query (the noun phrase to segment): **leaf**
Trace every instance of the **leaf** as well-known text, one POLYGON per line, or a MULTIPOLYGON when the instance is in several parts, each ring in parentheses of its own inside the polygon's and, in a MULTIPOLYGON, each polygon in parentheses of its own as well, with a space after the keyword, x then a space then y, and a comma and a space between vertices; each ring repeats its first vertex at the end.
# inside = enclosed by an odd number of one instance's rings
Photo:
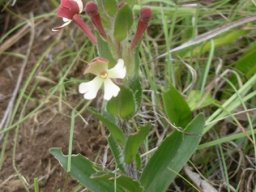
POLYGON ((107 128, 113 137, 116 141, 122 144, 124 144, 126 139, 124 134, 121 129, 122 128, 120 128, 115 124, 104 116, 97 112, 97 111, 90 109, 89 109, 91 113, 101 121, 107 128))
POLYGON ((170 86, 170 88, 162 94, 163 101, 165 113, 167 114, 167 116, 171 122, 175 124, 175 126, 183 127, 184 128, 192 119, 192 113, 187 103, 181 94, 172 86, 170 86))
POLYGON ((173 182, 177 174, 188 161, 197 148, 201 139, 202 134, 204 126, 204 116, 200 114, 191 121, 188 125, 185 130, 186 134, 176 131, 167 137, 165 139, 160 145, 157 150, 150 159, 143 171, 140 179, 141 183, 144 187, 146 192, 164 192, 168 189, 169 185, 173 182))
POLYGON ((240 58, 236 63, 235 61, 235 68, 244 73, 248 78, 255 74, 256 72, 256 43, 254 43, 240 58))
POLYGON ((212 95, 206 94, 208 95, 204 95, 198 90, 192 90, 189 94, 187 100, 189 106, 192 111, 195 110, 200 109, 213 104, 217 104, 217 101, 212 97, 210 96, 212 95))
POLYGON ((108 43, 104 40, 102 39, 100 35, 97 35, 98 42, 97 45, 98 47, 97 48, 99 56, 103 57, 108 59, 110 63, 109 66, 110 67, 114 66, 115 63, 116 65, 116 61, 113 56, 109 47, 108 43))
POLYGON ((136 103, 135 98, 133 92, 129 89, 125 87, 121 87, 121 89, 117 97, 115 97, 108 102, 107 105, 107 111, 113 115, 116 116, 123 118, 130 118, 136 111, 136 103))
POLYGON ((138 152, 140 146, 148 135, 150 130, 151 126, 147 125, 143 127, 140 127, 138 132, 136 134, 132 135, 129 136, 125 145, 124 154, 125 161, 126 163, 130 163, 135 159, 136 155, 138 152))
POLYGON ((117 10, 117 5, 116 0, 100 0, 102 4, 102 6, 108 15, 112 16, 115 15, 115 14, 117 10))
MULTIPOLYGON (((76 179, 77 180, 84 186, 85 186, 94 192, 101 192, 105 191, 106 192, 110 192, 114 190, 113 184, 112 184, 108 181, 103 180, 99 181, 95 181, 89 177, 97 172, 99 168, 96 165, 86 158, 79 154, 80 155, 72 155, 71 160, 71 170, 70 175, 76 179)), ((63 154, 60 148, 52 148, 51 147, 50 152, 59 162, 66 171, 67 171, 67 166, 68 156, 63 154)))
POLYGON ((142 99, 142 89, 141 84, 139 78, 134 77, 134 79, 133 77, 130 81, 129 79, 128 86, 132 91, 136 102, 136 112, 140 107, 142 99))
POLYGON ((116 183, 119 188, 117 191, 117 192, 121 191, 130 192, 144 192, 143 188, 139 182, 129 177, 125 176, 119 176, 115 178, 114 176, 113 178, 113 174, 104 174, 100 176, 94 176, 93 178, 98 181, 105 180, 113 181, 116 182, 116 183))
POLYGON ((133 23, 133 16, 132 11, 128 5, 126 3, 119 11, 116 17, 114 27, 114 36, 117 41, 121 41, 125 39, 128 34, 129 31, 133 23))
MULTIPOLYGON (((138 181, 132 179, 132 178, 125 176, 117 176, 107 170, 103 170, 100 166, 92 162, 80 154, 76 155, 72 155, 71 160, 71 170, 70 175, 76 179, 81 184, 89 189, 94 192, 114 192, 112 191, 121 192, 135 192, 133 191, 143 192, 143 188, 138 181)), ((50 152, 59 162, 66 171, 68 156, 62 153, 61 149, 57 148, 51 148, 50 152)))
POLYGON ((127 4, 131 7, 133 7, 135 3, 135 0, 127 0, 127 4))
POLYGON ((124 160, 123 152, 120 147, 120 146, 117 145, 117 144, 111 135, 108 138, 108 143, 111 150, 112 154, 113 155, 118 168, 124 173, 125 173, 125 169, 124 160))

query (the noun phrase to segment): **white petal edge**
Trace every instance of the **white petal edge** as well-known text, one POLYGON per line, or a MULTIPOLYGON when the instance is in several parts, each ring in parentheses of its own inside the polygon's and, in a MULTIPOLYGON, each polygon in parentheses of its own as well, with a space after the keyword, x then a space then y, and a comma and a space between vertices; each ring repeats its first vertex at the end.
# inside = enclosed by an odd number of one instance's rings
POLYGON ((79 85, 79 93, 84 94, 84 98, 88 100, 91 100, 95 98, 99 90, 102 85, 104 80, 103 79, 99 77, 95 77, 94 79, 88 82, 82 83, 79 85))
POLYGON ((118 94, 120 90, 120 88, 109 79, 106 79, 104 82, 104 98, 105 100, 109 100, 113 97, 116 97, 118 94))
POLYGON ((60 30, 71 23, 73 21, 65 18, 64 17, 63 19, 64 23, 62 25, 52 28, 52 31, 55 32, 60 30), (64 19, 66 19, 66 21, 64 21, 64 19))
POLYGON ((83 4, 82 0, 73 0, 78 4, 79 10, 80 14, 83 10, 83 4))
POLYGON ((111 78, 118 78, 123 79, 126 75, 126 67, 124 65, 124 60, 122 59, 118 59, 118 61, 116 65, 112 68, 108 70, 108 77, 111 78))

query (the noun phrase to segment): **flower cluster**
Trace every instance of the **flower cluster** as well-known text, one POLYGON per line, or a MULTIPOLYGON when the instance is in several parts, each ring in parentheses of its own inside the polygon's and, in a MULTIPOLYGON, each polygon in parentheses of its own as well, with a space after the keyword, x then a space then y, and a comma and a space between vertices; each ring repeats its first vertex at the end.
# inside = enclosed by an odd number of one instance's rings
MULTIPOLYGON (((115 50, 119 53, 121 51, 119 43, 114 41, 114 39, 111 35, 112 29, 106 31, 103 25, 100 12, 96 3, 92 1, 87 2, 85 6, 81 0, 61 0, 60 5, 58 8, 57 15, 63 19, 63 24, 59 26, 53 28, 52 31, 58 31, 62 29, 68 25, 73 22, 84 32, 93 45, 97 45, 98 44, 96 36, 93 31, 87 23, 82 19, 81 14, 84 10, 90 18, 91 22, 102 38, 108 44, 110 49, 114 46, 115 50)), ((109 63, 108 59, 98 57, 92 60, 89 64, 85 72, 86 74, 89 73, 93 74, 96 76, 93 80, 79 85, 79 92, 84 95, 84 98, 90 100, 95 98, 99 89, 104 85, 104 99, 109 100, 113 97, 117 96, 120 90, 120 88, 110 79, 124 79, 127 72, 126 68, 129 67, 127 62, 119 58, 124 56, 121 54, 117 54, 112 57, 117 59, 117 64, 112 68, 108 69, 109 63)), ((132 50, 137 46, 141 39, 144 33, 148 26, 149 21, 152 13, 150 8, 145 7, 141 9, 137 25, 137 29, 133 37, 130 44, 129 49, 132 50)), ((117 10, 124 5, 122 3, 119 7, 117 4, 117 10)), ((117 16, 117 13, 112 14, 117 16)), ((112 53, 116 51, 114 51, 110 51, 112 53)))

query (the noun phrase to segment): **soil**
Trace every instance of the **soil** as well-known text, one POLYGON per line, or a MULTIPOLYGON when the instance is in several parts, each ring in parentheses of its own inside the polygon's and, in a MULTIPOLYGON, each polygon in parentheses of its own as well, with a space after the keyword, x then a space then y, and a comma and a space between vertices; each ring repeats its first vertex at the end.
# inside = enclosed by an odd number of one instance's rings
MULTIPOLYGON (((34 178, 38 178, 39 182, 40 192, 53 192, 57 191, 68 192, 73 191, 78 185, 63 169, 59 164, 57 160, 50 155, 49 149, 53 147, 60 147, 66 155, 68 147, 70 123, 70 117, 71 110, 67 107, 63 106, 61 111, 56 104, 57 102, 50 101, 47 105, 35 115, 30 118, 26 119, 23 123, 19 124, 19 128, 9 131, 3 165, 0 171, 0 192, 16 192, 33 191, 34 178), (17 141, 16 153, 14 153, 14 145, 17 141), (24 183, 29 186, 26 191, 24 183), (16 130, 19 137, 15 138, 16 130)), ((79 118, 76 118, 76 123, 73 144, 73 154, 80 153, 93 160, 104 150, 106 143, 101 131, 95 121, 87 114, 83 114, 84 119, 89 123, 86 123, 79 118)), ((23 60, 17 57, 0 53, 0 122, 3 116, 17 82, 23 60)), ((25 3, 18 1, 14 7, 9 7, 10 11, 5 10, 0 13, 1 22, 0 23, 0 38, 18 22, 19 18, 12 13, 16 13, 22 17, 29 18, 29 12, 33 12, 34 16, 46 13, 54 9, 47 2, 31 1, 25 3)), ((49 31, 52 21, 48 21, 36 29, 37 34, 31 55, 24 74, 23 83, 29 75, 36 60, 40 57, 41 49, 50 44, 54 34, 49 35, 49 31)), ((25 54, 28 47, 29 33, 15 40, 15 42, 3 51, 25 54)), ((29 113, 29 111, 37 106, 38 102, 31 100, 30 107, 23 113, 29 113)), ((4 139, 0 133, 0 150, 2 150, 4 139)), ((40 100, 40 96, 33 95, 34 100, 40 100)), ((8 41, 8 39, 0 43, 0 51, 2 45, 8 41)), ((47 84, 41 86, 47 88, 47 84)), ((56 47, 56 53, 58 48, 56 47)))

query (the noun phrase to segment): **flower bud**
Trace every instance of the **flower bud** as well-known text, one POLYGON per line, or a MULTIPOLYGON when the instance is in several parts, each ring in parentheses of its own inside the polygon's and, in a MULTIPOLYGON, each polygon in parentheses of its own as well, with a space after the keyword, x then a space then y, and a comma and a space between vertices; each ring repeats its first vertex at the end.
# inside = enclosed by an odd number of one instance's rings
POLYGON ((145 7, 141 9, 139 18, 137 28, 137 30, 132 40, 131 45, 131 49, 134 49, 137 45, 138 43, 141 39, 143 35, 143 34, 147 28, 148 26, 149 21, 151 17, 152 13, 151 9, 147 7, 145 7))
POLYGON ((89 1, 86 5, 85 9, 86 13, 90 16, 92 22, 97 29, 101 35, 102 37, 106 39, 107 37, 107 36, 103 27, 100 16, 98 11, 98 7, 97 4, 91 1, 89 1))

